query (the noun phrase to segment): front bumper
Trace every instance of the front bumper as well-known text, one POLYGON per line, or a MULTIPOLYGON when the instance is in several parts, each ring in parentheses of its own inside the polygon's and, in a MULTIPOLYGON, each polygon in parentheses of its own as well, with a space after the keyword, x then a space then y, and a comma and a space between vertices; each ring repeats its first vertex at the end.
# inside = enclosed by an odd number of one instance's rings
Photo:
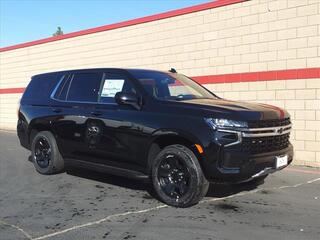
POLYGON ((210 165, 206 167, 205 175, 209 181, 214 182, 228 182, 232 183, 249 181, 255 178, 272 173, 279 170, 283 169, 291 163, 293 159, 293 148, 291 144, 287 148, 277 151, 258 154, 252 154, 243 152, 238 149, 238 147, 231 147, 223 149, 220 151, 215 161, 211 161, 210 165), (288 155, 288 164, 280 168, 276 168, 276 156, 283 156, 288 155))

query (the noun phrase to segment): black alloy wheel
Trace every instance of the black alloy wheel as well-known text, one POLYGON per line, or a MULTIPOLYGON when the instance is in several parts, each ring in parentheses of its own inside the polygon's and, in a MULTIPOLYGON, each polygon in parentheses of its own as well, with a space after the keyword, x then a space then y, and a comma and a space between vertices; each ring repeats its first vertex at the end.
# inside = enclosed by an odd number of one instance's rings
POLYGON ((56 140, 54 136, 51 132, 47 131, 41 131, 36 134, 32 139, 31 150, 31 156, 33 163, 35 167, 38 172, 45 175, 59 173, 64 171, 64 161, 61 155, 57 145, 56 140))
POLYGON ((179 157, 173 155, 169 155, 161 161, 158 172, 158 180, 160 184, 162 191, 169 197, 174 199, 178 199, 182 197, 188 190, 190 186, 190 177, 191 177, 186 165, 184 163, 179 157))
POLYGON ((43 137, 39 137, 41 138, 38 138, 36 144, 35 142, 35 147, 34 151, 35 151, 34 157, 34 161, 36 161, 39 167, 42 168, 46 168, 48 167, 51 160, 51 147, 47 140, 43 137))
POLYGON ((189 207, 199 202, 206 194, 208 190, 209 184, 203 173, 198 159, 191 149, 185 146, 178 144, 170 145, 161 150, 153 161, 151 167, 151 174, 153 186, 159 200, 171 206, 178 207, 189 207))

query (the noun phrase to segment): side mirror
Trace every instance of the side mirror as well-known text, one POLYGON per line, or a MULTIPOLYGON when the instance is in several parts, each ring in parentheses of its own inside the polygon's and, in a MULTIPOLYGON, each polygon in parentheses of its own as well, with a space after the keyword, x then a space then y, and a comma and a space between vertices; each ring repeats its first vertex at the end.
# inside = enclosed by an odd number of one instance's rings
POLYGON ((139 101, 139 99, 136 94, 132 93, 121 92, 117 92, 115 96, 115 100, 117 104, 122 105, 130 105, 139 110, 141 109, 141 105, 139 101))

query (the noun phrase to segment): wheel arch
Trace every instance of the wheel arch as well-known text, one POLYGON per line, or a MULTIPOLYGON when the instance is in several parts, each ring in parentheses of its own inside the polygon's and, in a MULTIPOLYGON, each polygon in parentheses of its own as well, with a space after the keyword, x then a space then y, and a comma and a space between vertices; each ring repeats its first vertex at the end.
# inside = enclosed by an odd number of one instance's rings
POLYGON ((178 131, 173 131, 165 130, 167 131, 163 131, 155 133, 151 142, 148 149, 147 162, 147 171, 149 174, 151 169, 152 163, 153 161, 159 152, 166 147, 170 145, 176 144, 180 144, 188 148, 195 154, 199 161, 201 167, 202 165, 201 163, 205 155, 199 153, 196 147, 195 148, 195 144, 199 144, 202 145, 200 141, 194 136, 190 134, 182 133, 178 131))
POLYGON ((31 121, 28 128, 29 144, 30 148, 31 147, 32 141, 36 134, 42 131, 48 131, 54 134, 51 127, 50 123, 48 123, 40 121, 34 120, 35 121, 31 121))

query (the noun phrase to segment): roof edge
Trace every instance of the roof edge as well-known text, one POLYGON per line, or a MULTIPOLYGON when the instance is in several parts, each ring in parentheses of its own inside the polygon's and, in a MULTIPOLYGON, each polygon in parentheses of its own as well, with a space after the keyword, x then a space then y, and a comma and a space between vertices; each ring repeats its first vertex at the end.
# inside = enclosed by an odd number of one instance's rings
POLYGON ((170 11, 162 13, 134 19, 120 22, 101 26, 84 30, 69 33, 58 36, 50 37, 23 43, 9 46, 0 48, 0 52, 3 52, 23 48, 41 44, 62 40, 90 34, 121 28, 140 24, 159 20, 173 17, 187 14, 196 12, 210 9, 247 1, 249 0, 215 0, 217 1, 205 3, 184 8, 170 11))
MULTIPOLYGON (((230 83, 249 82, 272 81, 279 80, 283 80, 285 81, 290 80, 309 79, 313 79, 317 82, 320 77, 320 67, 318 68, 312 68, 290 69, 274 70, 270 71, 252 72, 247 72, 228 74, 213 75, 201 76, 195 76, 190 78, 201 84, 223 84, 230 83)), ((0 89, 0 94, 14 94, 23 93, 25 89, 24 87, 18 87, 14 88, 6 88, 0 89)))

